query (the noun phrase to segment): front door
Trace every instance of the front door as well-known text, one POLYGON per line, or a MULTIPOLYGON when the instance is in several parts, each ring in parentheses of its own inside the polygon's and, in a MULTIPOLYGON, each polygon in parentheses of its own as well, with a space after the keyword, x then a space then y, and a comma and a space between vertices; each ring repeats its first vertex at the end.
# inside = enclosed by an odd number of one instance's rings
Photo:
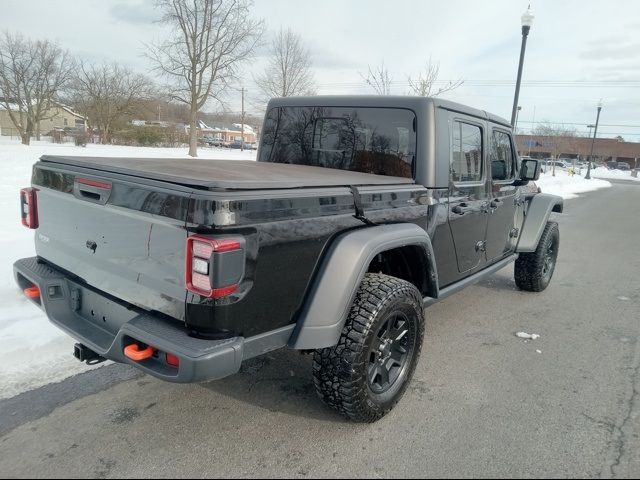
POLYGON ((489 202, 488 200, 484 162, 484 125, 473 120, 455 118, 452 122, 450 179, 449 214, 449 224, 454 241, 459 274, 464 274, 471 271, 483 263, 485 259, 485 237, 489 202))
POLYGON ((494 129, 489 139, 489 160, 491 179, 491 193, 486 238, 486 255, 489 262, 499 259, 513 250, 519 232, 515 231, 515 217, 520 193, 518 188, 514 186, 516 170, 515 154, 510 134, 506 130, 494 129))

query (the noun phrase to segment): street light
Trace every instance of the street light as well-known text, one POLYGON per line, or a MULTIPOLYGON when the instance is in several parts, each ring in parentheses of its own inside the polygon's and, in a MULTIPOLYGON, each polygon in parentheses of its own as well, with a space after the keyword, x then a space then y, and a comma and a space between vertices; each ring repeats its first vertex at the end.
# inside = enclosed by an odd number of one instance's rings
POLYGON ((521 18, 522 30, 522 40, 519 64, 517 78, 515 94, 511 119, 511 125, 514 125, 516 120, 517 110, 523 66, 524 57, 526 46, 527 37, 534 20, 534 16, 529 4, 527 9, 521 18))
POLYGON ((591 179, 590 173, 591 169, 591 165, 593 157, 594 144, 595 142, 599 120, 600 113, 603 106, 602 100, 601 98, 597 105, 597 116, 594 130, 594 134, 592 140, 591 148, 588 165, 587 173, 584 179, 591 179))
POLYGON ((514 134, 517 134, 517 126, 518 122, 519 114, 522 108, 521 106, 518 106, 517 109, 515 122, 514 127, 514 134))

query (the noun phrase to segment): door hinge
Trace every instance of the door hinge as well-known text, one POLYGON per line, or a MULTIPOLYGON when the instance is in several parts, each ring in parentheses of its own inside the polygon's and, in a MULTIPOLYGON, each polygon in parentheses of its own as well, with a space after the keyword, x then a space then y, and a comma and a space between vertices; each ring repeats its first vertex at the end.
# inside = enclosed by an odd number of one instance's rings
POLYGON ((475 246, 475 250, 478 252, 486 252, 486 241, 478 241, 475 246))
POLYGON ((517 228, 513 228, 510 232, 509 236, 511 237, 509 238, 517 238, 519 235, 519 229, 517 228))

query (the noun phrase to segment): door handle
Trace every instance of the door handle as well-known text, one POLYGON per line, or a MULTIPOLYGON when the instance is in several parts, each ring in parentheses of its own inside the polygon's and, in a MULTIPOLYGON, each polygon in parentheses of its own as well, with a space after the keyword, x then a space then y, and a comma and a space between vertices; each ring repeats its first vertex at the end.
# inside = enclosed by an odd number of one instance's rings
POLYGON ((501 199, 493 199, 490 205, 492 209, 496 209, 497 208, 503 203, 501 199))
POLYGON ((460 215, 464 215, 464 214, 473 210, 471 206, 470 208, 467 204, 462 203, 451 208, 452 212, 460 215))

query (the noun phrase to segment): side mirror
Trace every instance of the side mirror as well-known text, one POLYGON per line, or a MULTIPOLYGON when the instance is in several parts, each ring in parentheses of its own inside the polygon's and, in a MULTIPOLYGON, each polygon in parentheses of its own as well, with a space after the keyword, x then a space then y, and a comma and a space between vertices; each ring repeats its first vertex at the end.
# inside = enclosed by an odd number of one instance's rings
POLYGON ((522 182, 535 181, 539 179, 540 175, 541 165, 539 161, 534 159, 523 159, 521 163, 520 172, 520 176, 519 180, 522 182))

